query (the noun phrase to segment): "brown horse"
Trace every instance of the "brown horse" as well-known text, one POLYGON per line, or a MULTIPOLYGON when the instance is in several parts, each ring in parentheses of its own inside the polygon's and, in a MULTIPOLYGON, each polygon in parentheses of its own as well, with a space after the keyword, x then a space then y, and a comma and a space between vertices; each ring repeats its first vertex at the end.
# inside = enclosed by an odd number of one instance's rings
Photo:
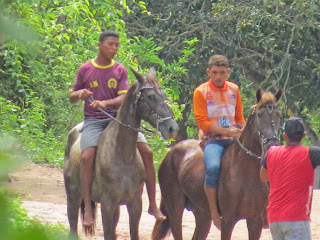
MULTIPOLYGON (((278 137, 280 126, 280 114, 276 106, 281 94, 281 90, 274 96, 270 92, 262 93, 259 88, 256 93, 257 104, 253 106, 245 127, 240 137, 233 141, 229 147, 224 151, 221 162, 221 167, 218 190, 218 202, 222 218, 221 240, 231 239, 232 231, 236 223, 241 219, 246 219, 250 240, 255 240, 260 238, 263 225, 266 221, 265 212, 268 200, 268 187, 266 183, 260 181, 259 173, 261 156, 268 146, 278 143, 278 137)), ((168 218, 163 221, 156 221, 152 236, 154 240, 164 239, 170 229, 175 240, 182 240, 182 216, 185 208, 192 211, 195 217, 196 228, 192 240, 199 240, 206 239, 212 223, 209 206, 204 190, 205 167, 203 160, 203 152, 200 147, 198 140, 190 139, 178 143, 169 151, 159 168, 158 175, 162 196, 160 209, 168 218)))
MULTIPOLYGON (((155 78, 156 72, 152 67, 147 75, 141 75, 133 70, 137 80, 130 88, 115 120, 111 121, 99 139, 94 168, 92 191, 92 203, 95 208, 95 203, 101 203, 101 207, 104 235, 104 239, 112 240, 116 239, 116 228, 119 218, 119 205, 126 205, 129 214, 130 230, 131 239, 139 239, 138 231, 142 208, 142 194, 145 177, 144 166, 140 156, 136 148, 137 137, 141 119, 145 120, 155 127, 161 132, 162 136, 166 139, 174 137, 179 127, 173 117, 172 111, 166 103, 164 94, 155 78)), ((80 154, 79 141, 81 134, 79 130, 82 125, 80 124, 73 128, 69 133, 65 156, 64 177, 67 196, 67 209, 70 228, 70 235, 78 238, 77 230, 79 210, 82 200, 81 188, 79 172, 80 164, 80 154)), ((89 229, 84 229, 90 233, 94 233, 89 229)))

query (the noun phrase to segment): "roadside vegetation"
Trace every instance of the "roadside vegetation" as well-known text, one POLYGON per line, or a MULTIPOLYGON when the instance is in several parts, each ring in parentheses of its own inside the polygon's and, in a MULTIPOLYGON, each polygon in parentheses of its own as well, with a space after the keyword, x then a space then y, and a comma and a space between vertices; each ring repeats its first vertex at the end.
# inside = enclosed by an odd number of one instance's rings
MULTIPOLYGON (((78 67, 83 63, 97 55, 97 40, 101 31, 108 29, 116 30, 121 36, 121 45, 116 60, 124 65, 145 73, 149 67, 155 67, 161 84, 168 97, 167 101, 171 107, 179 124, 179 132, 176 140, 164 141, 158 134, 145 132, 154 153, 154 161, 157 169, 168 149, 177 142, 187 138, 197 138, 198 130, 193 116, 192 105, 192 96, 194 88, 207 79, 205 71, 209 57, 213 54, 224 54, 230 59, 231 69, 230 80, 236 82, 240 87, 244 105, 245 117, 249 112, 249 108, 253 103, 257 87, 275 92, 280 88, 285 92, 280 105, 283 121, 294 115, 304 119, 308 138, 303 141, 305 145, 320 145, 319 139, 320 117, 319 109, 320 65, 320 7, 315 0, 250 0, 241 1, 233 0, 219 1, 200 0, 164 1, 141 1, 129 0, 125 1, 51 0, 0 0, 0 177, 5 177, 8 171, 25 159, 58 167, 63 167, 64 152, 68 131, 82 120, 82 104, 70 105, 68 98, 69 92, 74 82, 78 67)), ((25 212, 19 208, 19 200, 2 189, 0 195, 1 207, 9 210, 1 213, 0 218, 8 223, 7 228, 0 227, 7 230, 8 234, 26 234, 27 228, 46 232, 47 226, 40 227, 37 222, 27 219, 25 212)), ((133 73, 129 71, 129 81, 135 81, 133 73)), ((56 234, 43 239, 56 239, 56 234)), ((143 123, 147 128, 152 129, 148 124, 143 123)))

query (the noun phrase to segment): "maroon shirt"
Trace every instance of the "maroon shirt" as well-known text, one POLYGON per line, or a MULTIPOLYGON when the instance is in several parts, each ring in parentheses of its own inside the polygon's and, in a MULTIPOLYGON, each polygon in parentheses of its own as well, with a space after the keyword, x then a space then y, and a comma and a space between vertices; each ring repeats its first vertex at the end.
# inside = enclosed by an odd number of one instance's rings
MULTIPOLYGON (((96 64, 93 59, 81 65, 78 71, 76 81, 72 89, 73 91, 77 91, 83 89, 87 89, 93 92, 93 99, 96 100, 106 100, 113 99, 119 96, 119 95, 127 92, 129 88, 128 75, 127 69, 124 66, 113 60, 111 64, 107 66, 101 66, 96 64)), ((85 119, 104 119, 109 117, 106 114, 97 109, 90 107, 90 105, 92 98, 85 99, 84 112, 85 119)), ((103 109, 115 117, 117 108, 113 108, 103 109)))

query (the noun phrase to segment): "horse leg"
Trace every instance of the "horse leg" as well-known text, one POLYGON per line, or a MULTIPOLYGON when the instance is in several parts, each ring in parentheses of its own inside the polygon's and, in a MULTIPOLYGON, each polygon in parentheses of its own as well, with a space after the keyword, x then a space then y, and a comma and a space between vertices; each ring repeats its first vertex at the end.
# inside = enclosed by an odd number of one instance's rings
POLYGON ((255 217, 257 218, 249 218, 246 220, 247 224, 248 232, 249 236, 249 240, 259 240, 261 235, 263 224, 263 220, 260 216, 259 218, 255 217))
POLYGON ((209 215, 201 210, 197 209, 196 209, 192 212, 194 213, 196 226, 194 234, 192 240, 205 240, 207 237, 211 227, 212 221, 210 214, 209 215))
POLYGON ((104 198, 105 199, 101 201, 101 211, 102 219, 104 234, 104 239, 107 240, 115 240, 117 239, 116 232, 116 228, 119 218, 119 206, 104 198))
POLYGON ((223 216, 222 218, 221 233, 221 240, 230 240, 231 238, 233 229, 237 221, 234 217, 227 217, 223 216))
POLYGON ((185 204, 186 198, 184 194, 176 185, 171 182, 171 186, 169 183, 165 188, 163 184, 161 187, 162 199, 163 207, 167 216, 171 230, 173 236, 175 240, 182 240, 182 218, 185 207, 185 204))
POLYGON ((142 210, 142 202, 141 193, 140 195, 138 194, 139 195, 135 197, 134 200, 127 204, 127 208, 129 216, 130 234, 131 240, 138 240, 139 238, 139 224, 141 216, 142 210))
POLYGON ((71 188, 69 183, 67 185, 68 181, 66 181, 66 185, 67 205, 67 211, 68 219, 70 227, 70 238, 78 238, 77 227, 78 229, 78 224, 79 210, 82 198, 80 192, 76 190, 72 190, 72 186, 71 188))

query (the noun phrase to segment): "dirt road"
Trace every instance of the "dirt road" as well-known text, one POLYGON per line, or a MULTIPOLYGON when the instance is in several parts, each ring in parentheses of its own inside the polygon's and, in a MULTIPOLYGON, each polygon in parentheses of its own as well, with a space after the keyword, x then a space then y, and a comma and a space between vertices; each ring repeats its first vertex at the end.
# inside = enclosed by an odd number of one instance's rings
MULTIPOLYGON (((36 217, 44 222, 59 223, 68 226, 68 222, 66 212, 66 198, 64 186, 62 170, 50 167, 30 163, 23 166, 16 171, 10 174, 12 182, 7 185, 12 189, 17 190, 23 201, 23 207, 28 210, 29 216, 36 217)), ((149 240, 151 235, 155 219, 147 213, 148 205, 148 200, 146 190, 144 190, 143 197, 143 211, 140 223, 140 240, 149 240)), ((320 240, 320 190, 314 190, 313 204, 311 218, 312 220, 311 224, 313 237, 314 240, 320 240)), ((122 205, 120 219, 117 228, 118 240, 124 240, 130 239, 129 234, 128 215, 125 206, 122 205)), ((194 228, 194 219, 192 213, 185 211, 183 219, 183 229, 184 239, 191 240, 194 228)), ((247 229, 244 219, 235 226, 232 238, 234 240, 244 240, 248 239, 247 229)), ((80 233, 83 240, 91 239, 98 240, 103 240, 103 232, 101 222, 100 209, 98 214, 96 233, 96 237, 93 238, 85 237, 80 229, 80 233)), ((220 239, 220 232, 213 226, 208 236, 207 240, 216 240, 220 239)), ((269 230, 263 230, 260 240, 272 240, 269 230)), ((157 201, 160 202, 160 197, 159 188, 157 185, 157 201)), ((171 234, 167 239, 172 240, 171 234)))

